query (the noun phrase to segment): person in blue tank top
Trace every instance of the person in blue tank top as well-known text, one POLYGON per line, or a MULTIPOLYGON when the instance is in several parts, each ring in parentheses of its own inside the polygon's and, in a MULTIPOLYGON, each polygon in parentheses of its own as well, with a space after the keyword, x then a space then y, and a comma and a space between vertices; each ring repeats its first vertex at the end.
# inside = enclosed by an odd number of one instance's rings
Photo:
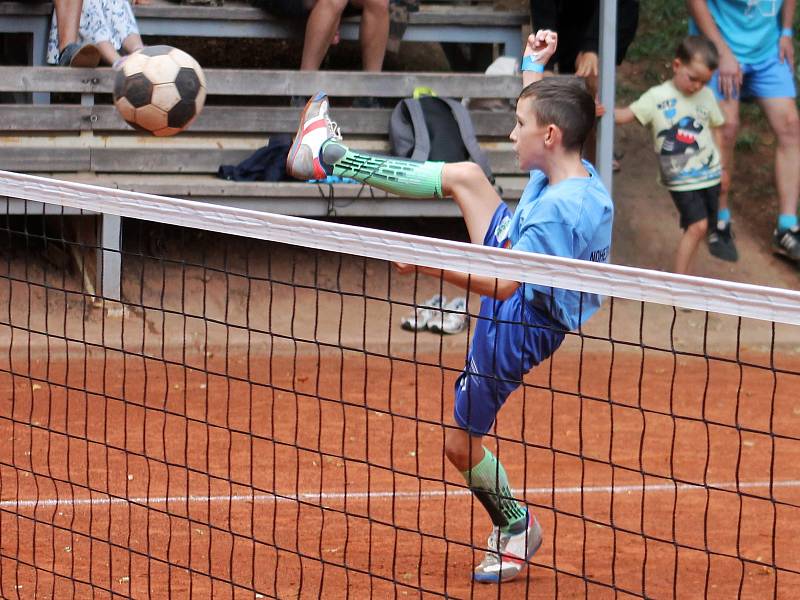
MULTIPOLYGON (((287 161, 287 171, 301 181, 331 175, 351 178, 406 197, 429 198, 451 197, 461 211, 472 243, 599 262, 609 261, 614 210, 611 198, 591 164, 581 159, 582 148, 595 120, 595 101, 576 78, 543 77, 544 66, 557 48, 557 34, 542 29, 529 37, 522 63, 524 87, 517 102, 516 124, 510 136, 521 170, 530 172, 530 180, 513 215, 476 163, 457 163, 425 162, 355 152, 343 144, 337 126, 328 117, 328 98, 320 92, 308 101, 287 161)), ((505 468, 483 443, 507 397, 519 387, 526 372, 549 357, 560 346, 567 332, 578 328, 600 307, 600 296, 528 283, 402 264, 396 266, 404 273, 418 271, 481 294, 481 307, 465 367, 455 385, 454 419, 457 426, 448 428, 445 443, 445 455, 462 474, 475 497, 482 503, 493 523, 486 554, 474 571, 476 581, 495 583, 514 578, 523 570, 542 543, 542 527, 525 504, 512 496, 505 468)))
POLYGON ((709 242, 724 243, 731 239, 730 216, 728 198, 734 151, 739 125, 739 100, 756 99, 777 139, 775 154, 775 180, 778 196, 779 212, 772 240, 773 250, 800 265, 800 229, 797 211, 800 191, 800 118, 795 101, 793 30, 792 29, 796 0, 686 0, 691 16, 689 33, 700 33, 714 43, 719 54, 719 66, 709 84, 719 100, 725 121, 721 129, 723 173, 720 193, 717 228, 710 233, 709 242))

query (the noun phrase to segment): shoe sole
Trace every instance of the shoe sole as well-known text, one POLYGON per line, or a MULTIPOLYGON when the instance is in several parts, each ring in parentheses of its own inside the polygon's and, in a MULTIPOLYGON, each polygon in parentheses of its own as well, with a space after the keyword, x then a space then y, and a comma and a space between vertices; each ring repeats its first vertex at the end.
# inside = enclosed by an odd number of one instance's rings
POLYGON ((800 266, 800 257, 793 257, 791 254, 781 247, 774 244, 772 246, 772 250, 774 254, 778 255, 796 263, 800 266))
POLYGON ((293 164, 301 145, 302 136, 306 121, 306 117, 312 105, 325 94, 321 92, 317 92, 312 98, 308 100, 301 114, 298 128, 292 145, 289 152, 286 163, 286 171, 292 176, 297 178, 292 167, 293 164))
POLYGON ((70 67, 81 68, 96 68, 100 63, 101 58, 100 53, 97 47, 91 44, 86 44, 79 49, 71 59, 69 65, 70 67))
POLYGON ((444 327, 434 324, 428 326, 428 329, 436 333, 449 335, 453 335, 464 332, 466 328, 466 324, 456 329, 444 327))

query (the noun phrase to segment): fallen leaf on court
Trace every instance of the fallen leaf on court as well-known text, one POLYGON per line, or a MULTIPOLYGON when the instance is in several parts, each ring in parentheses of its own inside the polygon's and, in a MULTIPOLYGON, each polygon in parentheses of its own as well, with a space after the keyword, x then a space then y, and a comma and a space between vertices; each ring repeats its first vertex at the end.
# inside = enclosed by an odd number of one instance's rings
POLYGON ((747 447, 751 447, 755 446, 755 442, 750 440, 745 440, 744 442, 743 440, 743 445, 747 447))
POLYGON ((194 530, 197 534, 202 535, 204 534, 203 530, 199 529, 200 528, 195 528, 195 530, 194 530))
POLYGON ((134 478, 135 477, 131 474, 127 474, 129 475, 127 477, 129 481, 132 481, 134 478))
POLYGON ((64 550, 69 553, 72 549, 71 550, 71 546, 65 546, 64 550))
POLYGON ((130 577, 128 576, 124 576, 118 579, 118 583, 122 584, 123 583, 127 583, 130 581, 130 577))
POLYGON ((265 598, 265 596, 259 593, 256 593, 255 596, 256 599, 261 599, 265 598))
POLYGON ((208 386, 204 383, 203 383, 199 385, 200 389, 206 389, 207 387, 208 386))
POLYGON ((413 457, 417 456, 415 451, 411 451, 410 453, 409 451, 409 455, 413 457))
POLYGON ((32 386, 32 390, 38 390, 42 388, 43 387, 39 384, 35 383, 32 386))

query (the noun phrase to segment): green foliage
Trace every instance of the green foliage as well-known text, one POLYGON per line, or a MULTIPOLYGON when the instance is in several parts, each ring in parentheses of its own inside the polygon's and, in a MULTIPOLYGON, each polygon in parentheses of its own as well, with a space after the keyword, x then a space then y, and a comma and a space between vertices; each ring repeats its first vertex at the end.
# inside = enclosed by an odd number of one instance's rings
POLYGON ((738 134, 735 144, 735 152, 751 152, 756 149, 759 141, 758 137, 751 129, 741 129, 738 134))
POLYGON ((642 0, 640 4, 640 19, 636 38, 629 50, 627 57, 632 61, 647 60, 670 60, 679 41, 688 33, 688 13, 685 0, 642 0))

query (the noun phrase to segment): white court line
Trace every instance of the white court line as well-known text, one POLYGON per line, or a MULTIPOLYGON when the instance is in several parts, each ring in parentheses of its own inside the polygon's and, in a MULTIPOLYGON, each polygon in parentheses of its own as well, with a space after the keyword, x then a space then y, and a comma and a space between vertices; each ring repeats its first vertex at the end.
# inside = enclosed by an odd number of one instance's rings
MULTIPOLYGON (((471 491, 461 488, 444 490, 412 491, 350 492, 310 492, 277 496, 273 494, 201 495, 155 496, 151 497, 111 498, 105 496, 90 498, 52 498, 33 500, 8 500, 0 501, 0 509, 47 507, 60 506, 107 506, 136 504, 147 505, 182 503, 232 503, 241 502, 258 503, 312 501, 370 500, 374 499, 425 500, 447 497, 451 498, 469 496, 471 491)), ((550 488, 544 487, 528 488, 524 490, 524 495, 578 494, 647 492, 690 491, 705 491, 707 487, 728 490, 737 490, 736 482, 711 482, 706 485, 696 484, 663 484, 607 486, 577 486, 550 488)), ((737 489, 776 488, 800 488, 800 480, 740 482, 737 489)), ((515 489, 511 492, 518 497, 522 494, 523 490, 515 489)))

